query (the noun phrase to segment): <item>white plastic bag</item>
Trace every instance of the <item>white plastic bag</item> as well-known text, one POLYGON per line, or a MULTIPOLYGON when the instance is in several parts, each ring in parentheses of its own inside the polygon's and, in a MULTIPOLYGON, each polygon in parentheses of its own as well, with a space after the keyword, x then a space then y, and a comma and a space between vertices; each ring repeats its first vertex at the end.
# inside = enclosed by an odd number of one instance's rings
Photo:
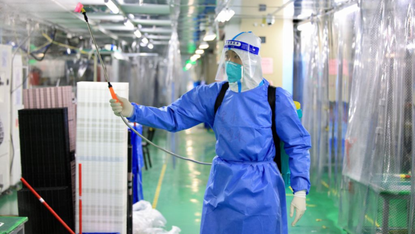
POLYGON ((181 230, 179 230, 181 229, 175 226, 172 226, 172 230, 168 231, 167 231, 162 228, 151 228, 144 230, 143 234, 179 234, 181 230))
POLYGON ((177 226, 173 226, 171 231, 164 230, 164 227, 167 221, 158 210, 153 209, 150 203, 142 200, 133 205, 133 233, 136 234, 179 234, 181 230, 177 226))

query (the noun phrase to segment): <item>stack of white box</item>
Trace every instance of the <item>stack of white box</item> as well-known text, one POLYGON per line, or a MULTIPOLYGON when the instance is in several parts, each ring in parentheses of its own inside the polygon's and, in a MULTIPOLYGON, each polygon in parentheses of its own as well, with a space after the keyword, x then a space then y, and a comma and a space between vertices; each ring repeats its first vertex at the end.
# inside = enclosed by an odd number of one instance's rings
MULTIPOLYGON (((82 228, 83 232, 118 232, 122 234, 126 234, 127 218, 126 220, 127 208, 127 139, 128 141, 127 129, 122 120, 114 115, 109 104, 110 94, 106 83, 92 82, 79 82, 77 85, 77 127, 76 158, 77 164, 82 163, 82 228)), ((128 83, 112 83, 113 87, 116 93, 121 96, 128 97, 128 83)), ((78 199, 79 193, 77 192, 76 205, 76 232, 79 232, 79 208, 78 199)), ((77 190, 79 190, 78 178, 79 174, 77 170, 77 190)))

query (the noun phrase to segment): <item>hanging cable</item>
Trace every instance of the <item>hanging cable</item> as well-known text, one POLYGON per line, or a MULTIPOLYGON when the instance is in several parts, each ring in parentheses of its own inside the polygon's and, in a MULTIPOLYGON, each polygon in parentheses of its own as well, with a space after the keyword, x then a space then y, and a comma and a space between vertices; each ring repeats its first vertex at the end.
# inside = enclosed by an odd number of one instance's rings
POLYGON ((34 55, 34 52, 30 52, 30 54, 35 60, 39 61, 43 61, 43 60, 46 56, 46 54, 51 46, 52 46, 54 39, 55 41, 56 33, 56 29, 54 29, 53 37, 52 38, 52 42, 49 43, 46 47, 45 51, 43 52, 43 56, 40 58, 38 58, 38 57, 34 55))
POLYGON ((179 155, 161 147, 155 144, 138 132, 133 128, 131 126, 125 118, 125 117, 120 114, 120 116, 123 121, 130 129, 144 140, 155 147, 167 153, 180 159, 193 162, 198 164, 205 165, 212 165, 212 163, 203 162, 192 159, 185 157, 179 155))

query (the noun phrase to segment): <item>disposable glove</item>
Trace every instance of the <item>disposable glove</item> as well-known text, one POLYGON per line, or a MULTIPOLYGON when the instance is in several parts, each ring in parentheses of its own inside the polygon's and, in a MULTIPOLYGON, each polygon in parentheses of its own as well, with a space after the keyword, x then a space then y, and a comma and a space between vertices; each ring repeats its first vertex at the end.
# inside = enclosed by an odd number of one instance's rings
POLYGON ((110 99, 111 106, 113 111, 116 116, 120 116, 121 113, 124 117, 128 117, 127 118, 132 116, 133 112, 134 109, 132 104, 125 98, 121 97, 117 95, 119 102, 118 102, 114 99, 110 99))
POLYGON ((306 191, 304 190, 300 190, 302 191, 297 191, 294 195, 292 202, 291 201, 290 217, 293 217, 294 211, 295 208, 296 212, 295 218, 291 225, 293 226, 297 223, 304 213, 306 209, 306 191))

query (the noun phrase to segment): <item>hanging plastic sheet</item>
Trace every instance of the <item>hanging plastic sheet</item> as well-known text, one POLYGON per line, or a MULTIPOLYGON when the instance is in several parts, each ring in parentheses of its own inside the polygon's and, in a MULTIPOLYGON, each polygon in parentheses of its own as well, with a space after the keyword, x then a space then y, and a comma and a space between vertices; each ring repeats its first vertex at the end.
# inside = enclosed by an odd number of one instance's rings
POLYGON ((414 155, 412 147, 413 122, 411 104, 415 99, 413 95, 415 71, 414 44, 414 0, 391 1, 385 0, 368 0, 357 3, 349 2, 330 13, 313 18, 311 26, 301 32, 297 40, 301 45, 301 54, 304 83, 303 99, 304 113, 303 122, 313 139, 311 177, 313 186, 322 191, 328 191, 332 198, 339 201, 339 224, 351 233, 415 233, 414 224, 415 213, 414 183, 414 155))
POLYGON ((309 62, 305 74, 306 76, 304 84, 304 115, 303 124, 310 133, 313 147, 311 150, 311 173, 312 184, 318 187, 322 186, 321 180, 327 164, 328 150, 328 113, 327 111, 329 106, 327 93, 328 85, 328 63, 327 59, 329 50, 328 45, 328 18, 322 18, 312 22, 312 28, 304 32, 304 40, 309 43, 309 46, 304 46, 305 49, 309 48, 309 62), (312 41, 308 42, 309 37, 312 41))
POLYGON ((408 103, 412 103, 412 111, 406 112, 408 120, 405 122, 406 130, 410 130, 405 132, 405 139, 408 139, 405 143, 405 147, 410 147, 411 149, 410 154, 412 154, 411 190, 410 205, 408 214, 409 216, 409 221, 408 226, 409 228, 408 233, 411 234, 415 233, 415 151, 413 150, 415 147, 415 143, 413 140, 413 136, 415 133, 415 128, 413 116, 415 116, 415 51, 415 8, 414 10, 415 4, 413 1, 409 5, 406 15, 405 24, 405 38, 406 54, 405 73, 404 73, 407 78, 408 83, 406 84, 412 92, 412 95, 406 99, 407 103, 406 109, 410 106, 408 103), (407 99, 412 98, 412 101, 407 99), (412 79, 408 78, 412 76, 412 79), (410 129, 412 126, 412 132, 410 129))
POLYGON ((130 101, 143 105, 151 106, 155 106, 157 104, 155 102, 156 96, 159 92, 159 88, 157 85, 157 75, 156 77, 159 61, 158 56, 151 54, 142 54, 135 57, 130 58, 128 69, 120 69, 120 71, 127 71, 132 73, 124 76, 130 84, 131 90, 129 97, 130 101))
POLYGON ((405 26, 405 22, 413 19, 411 11, 410 1, 367 1, 363 2, 356 21, 359 25, 356 41, 356 59, 354 63, 354 78, 351 95, 349 115, 349 124, 346 136, 346 152, 344 160, 340 216, 341 225, 351 233, 388 233, 392 231, 406 233, 411 229, 411 205, 413 198, 411 185, 412 149, 412 114, 411 105, 413 92, 412 85, 412 74, 413 59, 407 48, 408 42, 406 32, 410 26, 405 26))
MULTIPOLYGON (((168 104, 170 104, 180 97, 181 95, 185 93, 185 89, 187 83, 182 75, 181 59, 180 52, 180 44, 177 31, 178 25, 178 20, 180 12, 180 0, 174 0, 172 5, 170 17, 172 21, 172 34, 170 39, 169 44, 167 55, 168 60, 166 72, 166 80, 167 96, 168 104)), ((171 151, 175 152, 177 140, 177 134, 171 132, 167 134, 167 143, 169 146, 171 151)), ((173 164, 174 166, 177 158, 173 157, 173 164)))
POLYGON ((302 29, 296 39, 301 48, 300 56, 296 58, 302 62, 297 64, 295 70, 302 71, 295 76, 298 83, 297 88, 301 88, 303 82, 303 86, 304 124, 312 135, 313 147, 311 152, 313 161, 311 170, 313 186, 317 187, 319 191, 328 191, 330 195, 337 199, 339 195, 346 130, 347 128, 350 85, 352 77, 354 53, 353 48, 355 40, 354 11, 347 10, 329 14, 315 18, 302 29))
POLYGON ((353 4, 348 7, 342 9, 334 13, 332 21, 329 30, 329 42, 328 74, 329 86, 328 90, 329 108, 329 128, 328 132, 329 136, 328 148, 327 169, 327 185, 329 192, 328 194, 338 203, 339 194, 341 183, 345 141, 345 137, 347 128, 349 103, 350 97, 350 84, 352 80, 354 52, 353 49, 355 41, 355 29, 354 25, 356 14, 357 5, 353 4))

